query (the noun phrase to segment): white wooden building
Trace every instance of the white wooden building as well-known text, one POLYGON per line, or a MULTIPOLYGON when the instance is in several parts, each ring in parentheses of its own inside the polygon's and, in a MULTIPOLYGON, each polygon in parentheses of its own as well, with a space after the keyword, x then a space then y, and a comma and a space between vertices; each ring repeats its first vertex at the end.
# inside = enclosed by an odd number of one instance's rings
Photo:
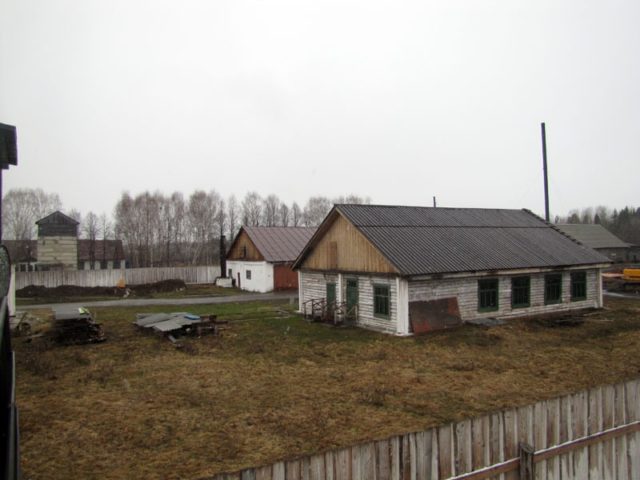
POLYGON ((267 292, 278 290, 296 289, 298 285, 298 274, 291 269, 291 265, 315 231, 315 228, 299 227, 251 227, 243 226, 236 236, 227 254, 227 276, 232 279, 235 285, 240 289, 256 292, 267 292))
POLYGON ((324 305, 330 315, 350 313, 358 326, 403 335, 450 327, 469 319, 525 316, 602 306, 601 269, 609 265, 608 258, 573 239, 527 210, 433 208, 362 205, 336 205, 327 216, 293 265, 299 272, 300 311, 308 313, 312 305, 324 305))

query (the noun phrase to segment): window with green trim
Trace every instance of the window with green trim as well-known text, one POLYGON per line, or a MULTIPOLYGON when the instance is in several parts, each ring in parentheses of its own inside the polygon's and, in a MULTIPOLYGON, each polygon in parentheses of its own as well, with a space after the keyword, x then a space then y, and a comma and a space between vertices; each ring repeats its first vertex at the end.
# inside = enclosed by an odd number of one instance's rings
POLYGON ((512 302, 512 308, 522 308, 530 306, 530 277, 526 276, 521 277, 514 277, 511 282, 512 284, 511 298, 512 302))
POLYGON ((499 306, 498 296, 499 294, 498 279, 484 279, 478 281, 478 311, 494 311, 498 310, 499 306))
POLYGON ((374 316, 379 317, 388 318, 390 314, 390 291, 389 286, 383 285, 374 285, 374 316))
POLYGON ((562 274, 549 274, 545 276, 545 304, 553 304, 561 302, 562 288, 562 274))
POLYGON ((586 272, 571 272, 571 301, 576 301, 585 300, 587 297, 587 291, 586 272))

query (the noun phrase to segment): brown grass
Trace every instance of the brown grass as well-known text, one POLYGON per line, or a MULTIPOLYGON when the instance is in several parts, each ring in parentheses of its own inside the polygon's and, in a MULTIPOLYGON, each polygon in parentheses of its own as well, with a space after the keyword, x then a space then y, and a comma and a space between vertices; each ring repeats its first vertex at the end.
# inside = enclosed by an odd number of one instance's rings
POLYGON ((136 309, 100 309, 97 313, 109 338, 104 344, 66 347, 16 340, 18 363, 18 401, 21 412, 22 456, 25 478, 44 479, 194 478, 414 430, 566 393, 598 384, 612 383, 640 375, 640 301, 608 300, 607 309, 586 318, 584 325, 551 329, 530 321, 512 321, 504 326, 487 329, 470 326, 417 338, 398 338, 357 329, 336 329, 304 322, 285 304, 238 304, 194 307, 189 310, 199 313, 215 313, 232 321, 223 336, 188 340, 185 351, 176 351, 167 340, 138 333, 131 325, 136 309))

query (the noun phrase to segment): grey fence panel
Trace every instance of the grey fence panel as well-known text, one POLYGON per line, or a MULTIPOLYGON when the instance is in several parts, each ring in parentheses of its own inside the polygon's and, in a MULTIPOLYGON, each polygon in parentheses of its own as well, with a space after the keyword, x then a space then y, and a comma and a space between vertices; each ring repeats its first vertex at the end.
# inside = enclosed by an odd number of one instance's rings
POLYGON ((135 285, 158 282, 164 280, 175 279, 182 280, 188 284, 212 284, 220 274, 220 266, 215 266, 197 266, 125 269, 105 270, 50 271, 30 272, 16 272, 16 289, 20 289, 30 285, 37 285, 52 288, 62 285, 73 285, 83 287, 114 287, 122 278, 127 285, 135 285))

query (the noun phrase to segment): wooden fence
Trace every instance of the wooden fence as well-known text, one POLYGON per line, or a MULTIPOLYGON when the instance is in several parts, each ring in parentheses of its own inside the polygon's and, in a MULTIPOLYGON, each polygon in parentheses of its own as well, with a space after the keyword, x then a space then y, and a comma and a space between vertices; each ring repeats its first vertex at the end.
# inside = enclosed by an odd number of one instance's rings
POLYGON ((179 279, 188 284, 206 284, 213 283, 220 274, 220 266, 190 266, 188 267, 146 268, 103 270, 53 271, 29 272, 16 272, 16 289, 20 289, 30 285, 40 285, 50 288, 62 285, 72 285, 86 287, 104 286, 109 287, 115 286, 122 277, 128 285, 133 285, 149 283, 170 279, 179 279))
POLYGON ((626 383, 596 388, 523 407, 512 409, 457 423, 371 442, 234 473, 214 476, 210 480, 419 480, 436 479, 477 480, 481 479, 510 480, 603 479, 640 480, 640 378, 626 383))

